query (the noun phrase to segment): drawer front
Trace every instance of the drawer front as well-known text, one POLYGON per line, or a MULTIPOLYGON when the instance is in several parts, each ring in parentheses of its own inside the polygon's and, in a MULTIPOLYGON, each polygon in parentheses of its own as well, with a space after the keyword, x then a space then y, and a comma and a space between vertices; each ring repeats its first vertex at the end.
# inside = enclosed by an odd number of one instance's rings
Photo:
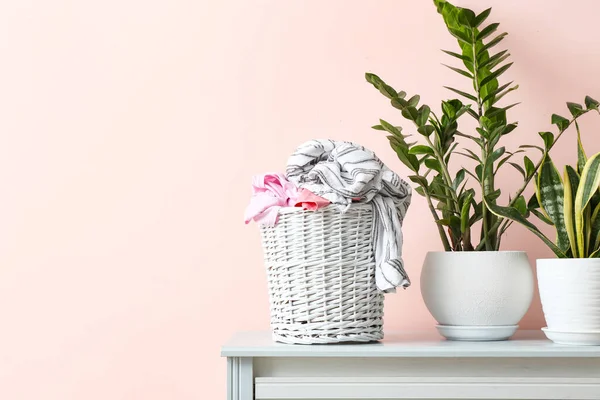
POLYGON ((357 377, 304 377, 300 378, 288 377, 256 377, 255 382, 255 400, 292 400, 309 399, 314 400, 337 399, 355 399, 372 400, 395 399, 457 399, 530 400, 561 400, 565 399, 596 400, 600 399, 600 378, 512 378, 508 377, 496 378, 464 378, 450 377, 446 378, 357 377))

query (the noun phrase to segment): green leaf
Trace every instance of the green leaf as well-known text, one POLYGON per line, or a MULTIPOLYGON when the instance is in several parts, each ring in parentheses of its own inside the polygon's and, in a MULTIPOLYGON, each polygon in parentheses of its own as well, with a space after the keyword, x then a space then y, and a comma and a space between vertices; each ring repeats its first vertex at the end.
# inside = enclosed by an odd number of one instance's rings
POLYGON ((494 124, 496 125, 500 125, 495 128, 489 133, 490 141, 493 145, 494 147, 497 142, 493 142, 494 139, 500 136, 501 133, 505 128, 506 127, 501 124, 494 124))
POLYGON ((513 83, 515 81, 511 81, 511 82, 501 86, 487 94, 482 101, 484 103, 491 99, 497 94, 501 92, 513 83))
POLYGON ((371 127, 373 129, 382 131, 386 130, 382 127, 384 126, 379 125, 375 125, 371 127))
MULTIPOLYGON (((584 229, 584 244, 585 252, 587 252, 583 255, 589 255, 590 251, 589 243, 590 239, 591 217, 592 211, 591 211, 593 208, 591 200, 589 204, 586 208, 584 212, 584 221, 583 225, 584 229)), ((592 200, 593 202, 593 197, 592 200)))
POLYGON ((551 121, 551 123, 557 125, 557 126, 561 132, 568 128, 570 121, 566 118, 556 114, 552 114, 551 121))
POLYGON ((449 226, 450 224, 451 223, 449 218, 442 218, 437 221, 438 224, 446 226, 449 226))
POLYGON ((599 249, 600 245, 600 204, 598 204, 594 210, 591 217, 591 230, 590 239, 591 237, 590 246, 590 251, 599 249))
POLYGON ((421 154, 425 154, 433 156, 435 154, 433 149, 428 146, 424 145, 418 145, 411 147, 409 150, 409 154, 414 154, 416 155, 421 154))
POLYGON ((501 194, 501 190, 499 189, 494 190, 496 191, 490 192, 486 197, 491 200, 489 201, 494 201, 498 199, 499 198, 501 194))
POLYGON ((523 175, 524 178, 526 178, 526 173, 520 165, 513 162, 509 162, 510 165, 512 166, 523 175))
POLYGON ((418 175, 411 175, 407 177, 413 182, 416 183, 425 188, 429 187, 428 186, 428 183, 426 178, 418 175))
POLYGON ((532 213, 543 222, 547 224, 552 226, 554 225, 552 221, 546 216, 542 213, 540 211, 533 209, 535 210, 530 210, 531 212, 532 213))
POLYGON ((471 63, 474 61, 468 56, 464 55, 453 52, 452 51, 442 50, 445 53, 449 55, 457 58, 461 60, 466 63, 471 63))
MULTIPOLYGON (((473 110, 469 108, 468 110, 467 108, 467 113, 476 120, 478 121, 479 119, 479 115, 473 110)), ((475 100, 476 102, 476 99, 475 100)))
POLYGON ((463 149, 468 153, 457 152, 457 154, 462 155, 469 158, 474 160, 480 163, 482 163, 482 161, 474 152, 469 149, 465 149, 467 148, 463 149))
POLYGON ((458 240, 461 236, 461 220, 458 216, 452 215, 449 219, 449 226, 451 230, 452 234, 458 240))
POLYGON ((365 78, 366 80, 377 88, 378 88, 378 85, 383 82, 377 75, 370 73, 365 73, 365 78))
POLYGON ((468 111, 471 107, 471 105, 464 105, 456 112, 455 117, 457 119, 468 111))
POLYGON ((472 10, 464 8, 458 8, 459 12, 458 16, 459 18, 459 22, 460 22, 465 25, 470 27, 474 27, 474 23, 476 18, 476 15, 472 10))
POLYGON ((506 218, 521 224, 541 239, 555 254, 558 258, 565 258, 566 254, 543 234, 537 227, 525 219, 517 209, 512 207, 505 207, 499 206, 490 201, 486 198, 483 198, 488 209, 494 214, 502 218, 506 218))
POLYGON ((433 126, 431 125, 424 125, 419 127, 418 127, 417 131, 422 135, 426 136, 430 136, 435 130, 433 126))
POLYGON ((445 88, 464 97, 468 99, 476 102, 477 100, 478 99, 474 96, 470 94, 451 87, 444 86, 444 88, 445 88))
POLYGON ((499 159, 505 152, 505 147, 503 146, 493 151, 490 157, 492 163, 499 159))
POLYGON ((505 96, 509 93, 519 88, 519 85, 515 85, 515 86, 509 88, 500 93, 496 96, 495 97, 492 103, 495 103, 499 101, 505 96))
POLYGON ((454 200, 450 197, 446 196, 446 195, 439 192, 435 192, 437 193, 430 193, 431 198, 432 198, 438 201, 443 202, 447 201, 451 202, 454 200))
POLYGON ((466 44, 471 44, 472 42, 472 38, 470 34, 468 33, 459 29, 451 28, 449 27, 448 29, 451 34, 457 39, 461 42, 463 42, 466 44))
POLYGON ((418 117, 418 113, 417 109, 413 106, 408 106, 402 110, 402 115, 407 119, 414 121, 416 121, 418 117))
POLYGON ((494 174, 497 173, 497 172, 502 166, 504 164, 514 155, 512 154, 510 154, 508 155, 499 161, 496 167, 494 174))
MULTIPOLYGON (((456 109, 453 104, 449 101, 442 101, 442 109, 444 116, 448 117, 450 119, 454 119, 456 113, 456 109)), ((449 122, 442 120, 443 121, 443 125, 445 126, 449 125, 449 122)))
POLYGON ((446 64, 441 64, 444 66, 466 77, 470 79, 473 79, 473 75, 472 75, 468 72, 461 69, 450 66, 446 64))
POLYGON ((444 162, 447 164, 448 164, 450 157, 458 145, 458 143, 454 143, 448 150, 444 158, 444 162))
POLYGON ((490 14, 492 9, 490 8, 488 8, 478 15, 476 17, 474 21, 474 27, 477 27, 483 23, 487 18, 490 14))
POLYGON ((476 42, 484 39, 490 35, 497 30, 497 29, 500 24, 498 23, 492 23, 480 31, 476 38, 476 42))
POLYGON ((584 211, 588 203, 598 188, 600 181, 600 152, 591 157, 587 162, 582 172, 580 180, 580 184, 577 191, 574 205, 575 207, 575 223, 577 243, 577 251, 580 255, 585 254, 584 215, 584 211))
POLYGON ((489 69, 491 69, 505 60, 511 55, 506 53, 509 50, 503 50, 490 57, 486 60, 478 64, 480 69, 485 67, 489 69))
POLYGON ((418 95, 413 95, 408 101, 408 105, 414 107, 415 107, 418 105, 420 98, 420 96, 418 95))
POLYGON ((478 221, 482 218, 482 202, 476 203, 478 202, 473 201, 472 203, 474 211, 474 213, 471 217, 468 224, 472 225, 478 221))
POLYGON ((536 149, 543 153, 546 151, 541 147, 536 145, 520 145, 519 148, 526 149, 536 149))
POLYGON ((420 195, 425 197, 425 191, 422 186, 421 188, 420 186, 416 188, 415 187, 415 191, 420 195))
POLYGON ((497 166, 497 170, 512 157, 516 154, 523 152, 524 151, 520 150, 513 153, 507 151, 508 155, 499 161, 497 166))
POLYGON ((514 208, 518 210, 521 214, 522 216, 526 216, 526 215, 528 211, 527 205, 524 197, 521 195, 515 200, 514 204, 514 208))
POLYGON ((584 113, 584 111, 582 105, 575 103, 571 102, 567 102, 567 106, 571 114, 574 118, 576 118, 584 113))
POLYGON ((461 183, 464 181, 465 177, 465 169, 463 168, 461 168, 457 173, 455 178, 453 182, 452 183, 452 189, 455 191, 457 191, 461 183))
POLYGON ((408 103, 404 98, 396 97, 391 100, 392 107, 402 110, 409 105, 408 104, 408 103))
POLYGON ((405 143, 401 143, 395 136, 387 136, 393 149, 396 153, 401 162, 407 166, 411 170, 418 173, 419 168, 420 164, 416 156, 408 153, 408 147, 405 143))
POLYGON ((430 107, 426 105, 423 105, 419 108, 418 113, 418 117, 416 121, 417 125, 420 127, 426 124, 429 118, 430 114, 430 107))
POLYGON ((486 77, 480 82, 480 86, 484 86, 491 81, 494 80, 507 70, 513 65, 513 63, 509 63, 499 68, 486 77))
POLYGON ((520 104, 520 102, 518 103, 514 103, 509 105, 505 107, 499 108, 492 107, 487 110, 486 115, 487 118, 495 119, 496 121, 493 122, 498 122, 505 123, 506 119, 506 111, 520 104))
POLYGON ((442 173, 442 169, 439 161, 435 159, 431 159, 431 158, 425 160, 425 164, 428 168, 432 169, 441 174, 442 173))
POLYGON ((518 122, 516 122, 514 123, 508 124, 503 128, 501 132, 501 136, 507 135, 508 134, 518 127, 518 122))
POLYGON ((468 230, 469 226, 469 211, 471 204, 472 199, 473 201, 473 192, 469 192, 462 205, 461 212, 461 219, 460 217, 461 225, 460 223, 461 228, 460 229, 463 234, 468 230))
POLYGON ((390 99, 392 99, 397 96, 397 92, 390 86, 382 82, 378 87, 379 90, 382 94, 390 99))
POLYGON ((585 103, 586 107, 589 111, 591 109, 595 109, 597 110, 600 104, 600 103, 589 96, 586 96, 585 99, 585 103))
POLYGON ((577 122, 575 122, 577 130, 577 147, 578 145, 577 156, 578 159, 577 164, 577 171, 580 175, 582 171, 587 161, 587 157, 581 141, 581 138, 579 126, 577 122))
POLYGON ((485 45, 478 49, 477 54, 478 59, 488 50, 499 43, 499 42, 503 40, 507 33, 502 33, 497 36, 485 45))
POLYGON ((564 219, 568 237, 573 257, 578 258, 578 249, 575 231, 575 220, 574 201, 579 184, 579 177, 576 171, 571 167, 567 165, 564 171, 564 219))
POLYGON ((550 132, 539 132, 539 134, 542 138, 543 139, 546 150, 550 149, 554 142, 554 135, 550 132))
POLYGON ((380 119, 380 125, 383 129, 384 130, 395 136, 400 137, 404 137, 401 133, 401 129, 399 129, 386 121, 382 119, 380 119))
POLYGON ((484 165, 480 164, 475 167, 475 172, 477 176, 477 178, 480 182, 483 181, 483 166, 484 165))
POLYGON ((589 258, 600 258, 600 248, 594 251, 594 252, 590 254, 589 258))
POLYGON ((527 206, 530 211, 534 209, 538 209, 540 206, 538 202, 536 194, 534 193, 530 198, 530 199, 527 204, 527 206))
POLYGON ((531 159, 527 156, 524 156, 524 162, 526 174, 527 177, 531 177, 535 172, 535 166, 531 159))
POLYGON ((547 153, 543 160, 537 180, 538 194, 538 199, 542 208, 556 227, 557 233, 557 244, 561 251, 566 252, 569 247, 569 240, 565 223, 564 204, 564 195, 565 191, 563 185, 560 175, 548 154, 547 153))

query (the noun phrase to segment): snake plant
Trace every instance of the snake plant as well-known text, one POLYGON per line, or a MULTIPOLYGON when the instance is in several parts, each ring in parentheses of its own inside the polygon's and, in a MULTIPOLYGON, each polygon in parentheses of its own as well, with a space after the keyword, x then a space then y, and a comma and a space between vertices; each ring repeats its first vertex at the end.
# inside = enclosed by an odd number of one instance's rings
POLYGON ((495 177, 499 169, 506 166, 514 166, 523 176, 523 185, 511 196, 507 208, 527 213, 527 205, 522 193, 533 178, 532 171, 542 163, 534 164, 529 158, 525 158, 525 168, 510 159, 530 146, 525 145, 513 152, 500 145, 501 139, 517 128, 517 122, 508 122, 507 111, 519 103, 500 105, 500 101, 519 87, 512 82, 500 83, 501 75, 511 67, 512 63, 507 61, 510 55, 506 50, 491 53, 503 40, 507 33, 496 34, 499 23, 486 23, 492 9, 488 9, 478 14, 469 9, 456 7, 444 0, 433 0, 450 34, 457 38, 458 52, 447 50, 442 51, 462 63, 460 67, 445 65, 450 69, 464 77, 473 89, 465 90, 449 87, 445 87, 461 98, 441 102, 441 113, 436 114, 427 104, 421 104, 419 95, 408 96, 405 91, 397 91, 375 74, 367 73, 365 79, 390 100, 392 106, 400 111, 403 117, 414 124, 419 140, 413 141, 403 131, 401 127, 383 120, 372 128, 386 132, 392 148, 400 159, 413 173, 409 177, 416 185, 416 192, 425 197, 446 251, 499 250, 502 235, 510 225, 510 221, 490 211, 490 207, 495 207, 502 191, 496 187, 495 177), (460 168, 456 174, 451 174, 450 164, 455 154, 469 158, 476 163, 475 169, 460 168), (472 134, 461 131, 458 124, 463 117, 474 119, 477 126, 472 134), (476 223, 481 223, 480 234, 473 238, 470 232, 476 223), (459 141, 468 141, 477 152, 467 147, 458 149, 459 141), (480 241, 474 244, 473 239, 480 241))
POLYGON ((529 215, 520 213, 513 208, 501 207, 489 203, 490 210, 497 215, 522 224, 544 241, 559 258, 600 258, 600 152, 588 159, 582 145, 580 131, 577 119, 586 113, 593 110, 598 111, 599 103, 588 96, 585 100, 585 107, 575 103, 566 103, 573 117, 572 121, 554 114, 553 120, 559 126, 560 134, 574 121, 577 132, 577 162, 575 166, 565 165, 562 179, 549 154, 550 145, 556 141, 551 132, 540 132, 545 144, 543 151, 543 162, 535 171, 535 193, 528 202, 529 215), (556 242, 552 241, 527 219, 532 213, 542 221, 555 227, 556 231, 556 242))

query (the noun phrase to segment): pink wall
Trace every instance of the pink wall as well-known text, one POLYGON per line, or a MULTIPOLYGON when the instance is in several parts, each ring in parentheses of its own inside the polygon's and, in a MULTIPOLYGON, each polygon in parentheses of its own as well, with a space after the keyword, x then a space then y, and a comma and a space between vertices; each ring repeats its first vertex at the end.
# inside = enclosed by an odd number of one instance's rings
MULTIPOLYGON (((399 88, 418 93, 431 104, 448 95, 441 85, 465 83, 439 64, 448 61, 438 49, 456 46, 429 1, 240 1, 52 1, 6 1, 1 5, 0 120, 0 180, 2 187, 0 218, 0 398, 13 400, 222 399, 225 393, 225 363, 219 356, 219 347, 235 330, 268 329, 268 302, 257 227, 242 225, 242 212, 248 200, 251 174, 282 168, 294 146, 315 136, 352 140, 374 149, 387 164, 402 174, 408 173, 388 148, 383 134, 368 129, 380 116, 399 122, 393 109, 362 79, 365 71, 374 71, 399 88)), ((463 0, 458 5, 477 7, 494 6, 493 18, 512 34, 506 42, 517 64, 506 75, 522 84, 514 99, 524 102, 512 115, 522 123, 510 140, 513 145, 538 140, 535 131, 549 129, 549 114, 564 110, 564 100, 582 100, 585 93, 600 98, 600 39, 596 33, 600 4, 592 0, 528 0, 463 0)), ((418 274, 426 251, 441 248, 421 197, 416 197, 405 224, 406 265, 415 283, 411 290, 386 297, 386 329, 433 329, 433 322, 419 297, 418 274)), ((504 248, 528 250, 532 258, 550 255, 533 236, 515 227, 504 241, 504 248)), ((584 139, 591 151, 599 151, 598 120, 586 119, 585 127, 595 127, 584 139)), ((539 329, 543 321, 537 301, 522 326, 539 329)), ((572 136, 557 157, 561 162, 574 157, 572 136)), ((508 173, 499 178, 504 185, 514 188, 516 175, 508 173)))

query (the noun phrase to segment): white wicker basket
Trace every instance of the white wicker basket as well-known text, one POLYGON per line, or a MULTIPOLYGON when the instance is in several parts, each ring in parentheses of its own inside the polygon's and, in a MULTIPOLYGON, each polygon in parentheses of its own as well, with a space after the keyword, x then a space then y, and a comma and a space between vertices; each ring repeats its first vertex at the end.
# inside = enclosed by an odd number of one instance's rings
POLYGON ((261 227, 262 241, 268 277, 272 332, 275 341, 294 344, 317 344, 347 342, 363 342, 376 341, 383 338, 383 294, 377 288, 375 282, 375 265, 372 247, 372 232, 373 213, 371 204, 355 204, 342 214, 336 206, 331 205, 317 211, 305 211, 299 208, 282 208, 279 212, 279 223, 274 227, 261 227))

